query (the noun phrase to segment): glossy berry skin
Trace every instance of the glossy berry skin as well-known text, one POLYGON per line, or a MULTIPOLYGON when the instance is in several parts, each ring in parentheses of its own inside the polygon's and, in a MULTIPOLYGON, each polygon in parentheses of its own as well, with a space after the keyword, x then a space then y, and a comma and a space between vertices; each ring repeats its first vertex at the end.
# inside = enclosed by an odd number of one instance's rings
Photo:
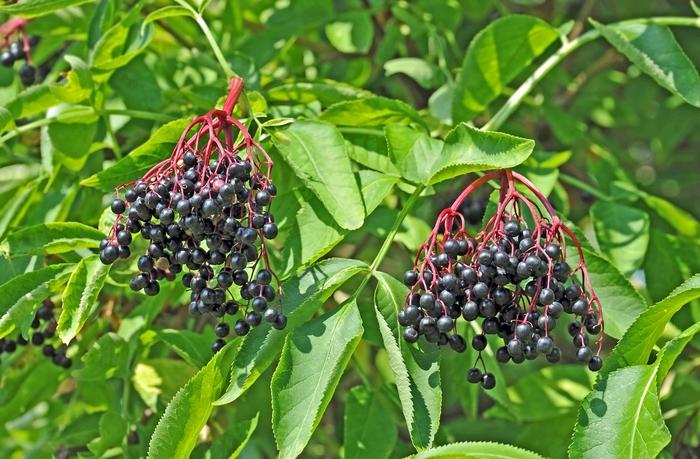
POLYGON ((597 355, 595 355, 589 360, 588 364, 588 368, 592 371, 596 372, 600 370, 602 368, 603 362, 601 358, 597 355))
POLYGON ((230 328, 228 324, 224 323, 220 323, 216 325, 215 329, 215 333, 217 337, 222 338, 228 336, 230 332, 230 328))
POLYGON ((482 371, 477 368, 470 368, 467 372, 467 378, 468 382, 473 383, 481 383, 483 379, 482 371))
POLYGON ((212 345, 212 350, 215 354, 216 353, 222 349, 225 345, 226 344, 225 340, 221 339, 216 339, 212 345))
POLYGON ((19 73, 20 80, 24 86, 28 86, 34 84, 36 77, 36 69, 28 64, 24 64, 19 70, 18 75, 19 73))
POLYGON ((482 377, 482 379, 481 384, 484 389, 489 390, 494 388, 496 384, 496 379, 494 375, 490 373, 485 373, 482 377))
POLYGON ((473 337, 472 342, 472 347, 477 351, 483 351, 486 347, 488 343, 486 336, 482 335, 477 335, 473 337))

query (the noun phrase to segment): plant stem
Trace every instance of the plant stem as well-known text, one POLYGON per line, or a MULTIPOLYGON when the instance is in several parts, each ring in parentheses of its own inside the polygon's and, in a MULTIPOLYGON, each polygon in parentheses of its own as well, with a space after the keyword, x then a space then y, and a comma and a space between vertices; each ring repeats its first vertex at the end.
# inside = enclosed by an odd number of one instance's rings
MULTIPOLYGON (((555 53, 550 56, 527 78, 498 111, 481 129, 485 131, 498 130, 520 105, 524 98, 528 95, 535 85, 545 77, 549 71, 561 62, 564 58, 583 45, 599 38, 601 34, 598 29, 592 29, 576 38, 563 44, 555 53)), ((659 25, 700 27, 700 18, 680 17, 655 17, 622 21, 611 25, 648 24, 659 25)))
POLYGON ((116 159, 119 160, 123 158, 123 154, 120 147, 119 148, 118 139, 114 131, 111 126, 110 115, 104 114, 103 118, 104 118, 105 127, 108 135, 112 143, 112 150, 114 154, 116 159))
POLYGON ((382 261, 388 252, 392 243, 398 232, 403 221, 413 206, 414 206, 425 187, 424 185, 418 185, 415 190, 404 204, 402 209, 394 222, 393 226, 387 235, 377 254, 371 264, 369 270, 351 297, 352 298, 356 298, 377 270, 382 261))
POLYGON ((560 173, 559 176, 561 181, 577 188, 592 195, 601 200, 609 201, 610 197, 604 193, 592 186, 572 176, 566 174, 560 173))
POLYGON ((218 62, 227 78, 232 78, 238 76, 235 71, 231 68, 211 31, 206 22, 201 14, 195 13, 193 16, 198 25, 204 34, 218 62))

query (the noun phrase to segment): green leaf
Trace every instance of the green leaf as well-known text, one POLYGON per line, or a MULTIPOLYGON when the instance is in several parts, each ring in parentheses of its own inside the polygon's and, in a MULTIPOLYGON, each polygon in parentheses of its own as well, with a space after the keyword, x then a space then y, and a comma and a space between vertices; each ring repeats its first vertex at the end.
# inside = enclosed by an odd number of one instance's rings
POLYGON ((349 391, 345 406, 344 425, 344 459, 361 459, 369 457, 380 459, 389 457, 396 445, 398 434, 396 426, 391 417, 387 413, 380 400, 379 393, 364 386, 356 386, 349 391))
POLYGON ((645 203, 658 215, 662 218, 680 234, 687 237, 695 237, 700 236, 700 222, 690 213, 678 207, 674 204, 662 198, 639 191, 645 203))
MULTIPOLYGON (((5 105, 5 109, 11 113, 13 120, 31 116, 45 111, 52 106, 61 102, 51 91, 49 84, 42 84, 33 86, 24 90, 5 105)), ((5 126, 1 129, 4 131, 15 123, 10 123, 5 114, 5 126)))
MULTIPOLYGON (((605 334, 618 339, 622 337, 625 332, 639 315, 648 308, 646 301, 630 283, 628 279, 610 262, 593 251, 586 248, 587 243, 580 233, 577 237, 583 246, 582 250, 592 285, 602 305, 605 327, 605 334)), ((572 260, 578 260, 578 255, 573 247, 568 247, 567 254, 569 264, 573 266, 577 264, 572 260)))
POLYGON ((355 100, 340 102, 331 106, 321 114, 321 119, 339 126, 363 126, 368 127, 398 124, 414 125, 425 128, 425 123, 414 108, 402 101, 376 96, 355 100))
POLYGON ((650 76, 661 86, 679 96, 689 104, 700 107, 700 77, 695 67, 679 45, 670 29, 666 26, 636 23, 626 23, 607 26, 591 20, 591 22, 604 38, 641 70, 650 76))
POLYGON ((72 264, 58 264, 41 269, 25 273, 15 277, 0 286, 0 338, 4 337, 11 333, 18 327, 23 333, 28 329, 41 302, 57 290, 68 278, 76 265, 72 264))
POLYGON ((74 376, 79 379, 84 381, 95 380, 104 380, 116 377, 126 377, 128 373, 127 368, 128 347, 126 342, 117 334, 110 332, 98 338, 96 343, 92 344, 82 359, 84 366, 75 372, 74 376))
POLYGON ((341 15, 337 17, 338 20, 330 23, 325 26, 325 33, 329 41, 335 48, 344 53, 368 53, 374 37, 374 29, 369 12, 356 10, 341 15))
POLYGON ((298 104, 307 104, 314 101, 320 102, 322 106, 326 106, 352 99, 368 97, 372 96, 372 93, 363 89, 345 83, 332 80, 319 80, 321 81, 306 82, 302 81, 282 84, 270 88, 266 93, 268 101, 273 102, 288 102, 298 104))
POLYGON ((212 442, 207 454, 206 458, 220 458, 237 459, 247 444, 251 437, 257 427, 260 413, 257 413, 252 419, 248 419, 231 423, 226 431, 212 442))
POLYGON ((452 108, 452 117, 455 122, 468 121, 487 108, 490 103, 501 94, 506 86, 538 56, 544 52, 559 36, 558 32, 547 23, 535 17, 520 15, 508 15, 492 22, 472 39, 464 59, 461 72, 457 80, 452 108))
POLYGON ((170 346, 174 352, 193 365, 198 368, 204 366, 211 357, 211 337, 200 333, 187 330, 164 329, 156 331, 158 338, 170 346))
POLYGON ((296 174, 316 195, 340 226, 346 229, 357 229, 362 225, 364 218, 364 211, 362 200, 342 136, 338 130, 330 124, 312 121, 298 121, 285 130, 276 132, 273 139, 277 148, 296 174))
POLYGON ((176 5, 171 5, 169 6, 162 7, 149 13, 144 20, 143 25, 142 23, 141 33, 143 33, 146 26, 151 23, 164 19, 172 17, 176 17, 187 16, 192 17, 192 11, 189 9, 182 6, 176 5))
POLYGON ((363 333, 362 321, 356 302, 352 300, 343 306, 301 326, 288 335, 277 367, 273 375, 271 383, 273 429, 281 458, 295 458, 302 452, 318 424, 353 353, 363 333))
POLYGON ((213 402, 221 396, 222 390, 230 369, 230 365, 235 353, 237 343, 231 342, 220 351, 185 385, 181 388, 169 403, 165 411, 159 420, 149 444, 147 458, 188 458, 196 443, 201 430, 207 421, 213 409, 213 402))
MULTIPOLYGON (((283 244, 282 255, 282 260, 286 260, 286 266, 282 272, 283 276, 301 267, 305 267, 316 261, 343 240, 348 231, 341 228, 328 213, 319 200, 309 190, 293 190, 280 196, 275 203, 275 208, 280 210, 275 214, 280 224, 288 234, 283 244)), ((367 215, 371 214, 381 202, 390 192, 397 179, 372 171, 362 170, 357 174, 361 187, 362 196, 367 215)))
POLYGON ((62 101, 67 103, 74 104, 80 103, 89 97, 92 93, 94 89, 94 83, 88 66, 83 60, 76 56, 71 55, 67 55, 63 57, 71 66, 71 70, 66 72, 64 81, 50 84, 49 88, 52 94, 62 101))
POLYGON ((700 297, 700 274, 696 274, 674 290, 668 297, 649 308, 634 321, 607 359, 603 369, 606 373, 622 367, 646 363, 656 342, 661 335, 666 325, 673 316, 677 312, 686 304, 700 297))
POLYGON ((403 307, 408 291, 402 283, 385 273, 379 272, 375 274, 378 284, 375 293, 375 313, 384 345, 389 359, 389 364, 394 375, 403 412, 413 445, 420 451, 431 446, 439 426, 442 400, 442 392, 440 387, 439 350, 436 345, 425 343, 414 345, 407 344, 399 335, 398 311, 403 307))
POLYGON ((57 335, 66 345, 77 335, 88 319, 100 306, 97 300, 111 267, 101 263, 98 255, 93 255, 81 260, 73 272, 63 293, 61 314, 58 320, 57 335))
POLYGON ((4 425, 8 421, 30 412, 40 402, 48 402, 62 381, 68 376, 68 372, 54 364, 49 360, 37 356, 40 360, 30 361, 21 368, 3 367, 3 383, 0 392, 0 422, 4 425))
POLYGON ((602 252, 607 255, 610 259, 625 275, 630 276, 643 262, 649 241, 649 217, 647 213, 641 210, 610 201, 598 201, 592 206, 590 211, 596 234, 596 238, 602 252))
POLYGON ((393 75, 400 73, 404 74, 416 81, 422 88, 430 89, 438 83, 436 68, 424 59, 411 57, 392 59, 384 63, 384 72, 387 77, 393 75))
POLYGON ((333 292, 353 276, 367 270, 367 264, 357 260, 331 258, 318 263, 283 284, 282 309, 288 318, 288 325, 283 331, 276 330, 266 324, 255 328, 244 338, 233 365, 229 387, 216 404, 221 405, 233 402, 243 394, 273 362, 282 345, 286 334, 307 321, 333 292))
POLYGON ((451 458, 488 459, 542 459, 540 455, 514 446, 492 442, 463 442, 445 445, 420 452, 414 456, 414 459, 451 458))
MULTIPOLYGON (((412 174, 419 174, 423 179, 423 183, 433 184, 471 172, 514 167, 526 160, 534 149, 534 141, 498 132, 484 132, 473 128, 465 124, 461 124, 448 133, 441 152, 437 155, 424 157, 428 163, 423 166, 427 172, 421 172, 417 161, 414 162, 409 170, 412 174)), ((413 148, 406 159, 413 155, 413 148)))
POLYGON ((0 253, 10 257, 25 255, 50 254, 55 254, 67 252, 82 248, 98 248, 100 240, 104 238, 104 234, 92 227, 76 222, 61 222, 36 225, 22 228, 10 234, 0 246, 0 253))
POLYGON ((90 63, 94 69, 106 72, 113 71, 124 66, 144 50, 151 41, 153 26, 146 25, 138 31, 135 26, 132 31, 132 26, 140 17, 141 4, 137 4, 122 21, 114 25, 102 35, 96 44, 90 56, 90 63))
POLYGON ((19 16, 27 18, 39 17, 53 12, 58 10, 75 6, 95 1, 93 0, 24 0, 21 2, 10 5, 0 6, 0 13, 10 15, 19 16))
POLYGON ((113 191, 116 186, 133 181, 144 175, 152 166, 170 156, 173 146, 179 139, 183 131, 189 124, 191 120, 187 118, 183 118, 168 123, 158 128, 146 142, 134 150, 127 156, 112 166, 80 182, 82 186, 95 187, 106 192, 113 191))
POLYGON ((689 342, 694 338, 696 334, 700 332, 700 322, 697 322, 672 339, 665 343, 658 355, 656 360, 658 363, 659 370, 657 376, 657 384, 660 386, 678 357, 679 357, 689 342))
POLYGON ((348 156, 354 161, 370 169, 381 172, 387 175, 399 176, 400 175, 398 170, 389 157, 385 154, 380 153, 356 144, 347 142, 346 145, 348 156))
POLYGON ((47 127, 47 131, 49 139, 54 150, 69 158, 78 159, 85 157, 89 152, 97 131, 97 123, 98 117, 89 107, 77 106, 58 106, 50 108, 47 112, 47 116, 57 118, 57 120, 65 119, 66 121, 55 121, 47 127))
POLYGON ((582 403, 569 452, 570 457, 583 458, 595 458, 608 457, 637 459, 656 457, 670 440, 671 436, 663 420, 657 393, 656 378, 659 365, 637 365, 626 368, 619 369, 607 375, 598 382, 593 390, 582 403))
POLYGON ((100 416, 99 427, 100 437, 92 441, 87 445, 91 452, 100 457, 109 449, 120 446, 124 438, 128 432, 129 424, 118 412, 109 411, 100 416))

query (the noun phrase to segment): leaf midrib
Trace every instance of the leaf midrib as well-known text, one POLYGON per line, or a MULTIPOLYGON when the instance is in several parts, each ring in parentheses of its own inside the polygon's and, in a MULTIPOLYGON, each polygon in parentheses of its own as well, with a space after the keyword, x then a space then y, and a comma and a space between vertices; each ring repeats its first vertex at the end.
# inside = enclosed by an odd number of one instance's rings
MULTIPOLYGON (((334 337, 341 321, 347 313, 349 304, 341 312, 334 324, 330 337, 334 337)), ((334 346, 329 346, 325 354, 321 370, 318 374, 321 375, 325 373, 330 354, 334 346)), ((293 438, 293 444, 297 444, 299 442, 301 433, 303 429, 301 428, 297 428, 296 433, 293 438)), ((306 409, 302 420, 299 424, 300 427, 304 425, 307 421, 310 409, 306 409)), ((317 394, 320 384, 320 376, 316 382, 314 389, 310 394, 317 394)), ((315 415, 318 410, 318 406, 313 409, 315 415)))
POLYGON ((649 379, 647 383, 642 392, 642 395, 636 409, 635 414, 633 418, 633 425, 634 429, 632 430, 630 442, 629 459, 634 459, 634 447, 636 435, 638 432, 641 436, 641 433, 638 428, 639 420, 641 416, 641 411, 643 407, 645 398, 649 392, 650 387, 652 383, 656 381, 656 375, 658 371, 658 365, 654 365, 654 369, 649 376, 649 379))

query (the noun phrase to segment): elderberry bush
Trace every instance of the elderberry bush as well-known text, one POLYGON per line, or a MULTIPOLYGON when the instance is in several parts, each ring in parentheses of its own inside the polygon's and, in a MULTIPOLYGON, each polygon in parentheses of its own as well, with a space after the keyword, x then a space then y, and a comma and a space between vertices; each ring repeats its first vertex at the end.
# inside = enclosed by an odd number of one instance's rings
POLYGON ((38 42, 38 38, 28 36, 24 29, 26 25, 27 21, 21 18, 13 18, 0 26, 0 64, 6 67, 13 67, 16 62, 25 61, 18 70, 18 74, 23 85, 29 86, 35 83, 37 75, 36 68, 32 65, 31 54, 31 48, 38 42))
POLYGON ((601 305, 590 283, 580 246, 574 234, 559 219, 546 199, 527 179, 512 171, 500 171, 488 174, 472 183, 451 207, 442 211, 431 235, 418 252, 414 269, 405 273, 404 282, 410 289, 405 306, 399 314, 399 322, 404 328, 403 336, 408 343, 415 343, 420 337, 462 353, 468 346, 464 338, 456 332, 456 321, 460 319, 477 323, 481 332, 473 337, 470 344, 479 355, 467 374, 467 380, 489 390, 496 386, 495 376, 487 371, 481 354, 488 345, 487 335, 496 335, 503 343, 495 351, 496 359, 502 363, 513 362, 517 364, 540 357, 553 364, 561 359, 560 343, 555 342, 552 332, 560 323, 568 320, 567 329, 578 360, 594 372, 602 367, 601 351, 603 322, 601 305), (479 234, 472 238, 465 229, 465 218, 458 210, 465 198, 481 185, 494 178, 501 179, 501 192, 497 210, 479 234), (578 258, 573 267, 567 259, 567 242, 577 250, 578 258), (517 181, 538 198, 535 203, 514 187, 517 181))
POLYGON ((153 296, 159 293, 161 280, 172 281, 182 272, 181 281, 191 291, 190 313, 196 316, 209 315, 221 320, 214 329, 218 338, 211 347, 215 353, 225 345, 225 338, 231 334, 242 336, 264 321, 279 329, 285 328, 287 320, 281 309, 279 281, 269 265, 266 241, 276 238, 278 230, 270 208, 277 191, 270 178, 272 162, 267 154, 252 138, 244 126, 229 115, 243 86, 241 79, 234 79, 223 110, 214 110, 193 121, 174 150, 170 158, 157 165, 137 182, 118 187, 117 194, 124 190, 124 199, 117 197, 110 206, 117 219, 108 238, 101 242, 100 260, 106 264, 130 257, 135 234, 149 242, 146 252, 137 259, 138 272, 130 281, 131 289, 153 296), (243 139, 237 144, 231 127, 236 128, 243 139), (225 319, 239 316, 231 326, 225 319))
POLYGON ((31 333, 28 340, 20 332, 14 339, 10 338, 4 338, 0 339, 0 357, 3 353, 8 354, 14 354, 20 347, 28 346, 41 347, 43 355, 52 360, 55 365, 67 369, 72 366, 72 359, 66 355, 67 347, 56 338, 56 333, 57 323, 54 312, 57 307, 51 299, 47 297, 38 309, 31 323, 31 333))

